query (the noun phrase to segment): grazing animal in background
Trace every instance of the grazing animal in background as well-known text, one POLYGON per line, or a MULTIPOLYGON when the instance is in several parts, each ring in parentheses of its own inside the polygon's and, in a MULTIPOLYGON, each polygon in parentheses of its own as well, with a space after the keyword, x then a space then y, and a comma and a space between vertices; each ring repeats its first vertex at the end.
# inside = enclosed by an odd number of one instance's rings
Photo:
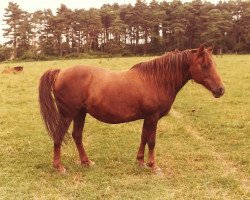
POLYGON ((21 66, 17 66, 13 68, 16 72, 20 72, 23 71, 23 67, 21 66))
POLYGON ((2 74, 15 74, 23 71, 23 67, 21 66, 17 66, 12 68, 7 68, 2 71, 2 74))
POLYGON ((198 49, 189 49, 184 51, 170 52, 152 60, 137 64, 127 71, 120 72, 116 72, 96 67, 80 65, 65 69, 48 70, 41 76, 39 88, 39 95, 40 111, 49 134, 52 138, 54 142, 54 155, 53 166, 60 172, 64 172, 65 169, 61 162, 61 146, 71 122, 73 121, 73 137, 79 153, 81 164, 87 166, 94 164, 88 157, 85 151, 82 141, 82 135, 85 119, 87 113, 100 121, 112 124, 128 122, 140 119, 144 119, 139 149, 137 155, 137 160, 140 166, 146 166, 150 168, 157 174, 162 174, 161 170, 157 165, 155 158, 155 150, 156 130, 158 121, 169 112, 177 94, 186 83, 191 79, 204 86, 211 91, 214 97, 218 98, 222 96, 225 90, 222 82, 217 72, 215 63, 212 57, 212 47, 206 49, 203 43, 198 49), (147 165, 145 164, 144 157, 145 147, 147 143, 149 150, 147 165))

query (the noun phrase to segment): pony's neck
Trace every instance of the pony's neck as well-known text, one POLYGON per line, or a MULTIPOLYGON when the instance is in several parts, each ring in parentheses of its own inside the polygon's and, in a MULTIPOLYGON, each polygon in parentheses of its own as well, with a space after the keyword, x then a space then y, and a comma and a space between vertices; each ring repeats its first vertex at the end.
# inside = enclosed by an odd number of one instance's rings
POLYGON ((169 52, 164 55, 150 61, 137 64, 131 69, 137 70, 138 74, 144 78, 144 79, 152 81, 156 84, 159 91, 169 94, 176 95, 185 84, 190 80, 191 76, 189 71, 189 67, 191 62, 191 52, 187 50, 180 52, 169 52))
MULTIPOLYGON (((185 70, 181 70, 178 75, 177 74, 175 78, 174 76, 170 79, 166 78, 165 82, 161 82, 161 88, 166 91, 165 92, 168 96, 171 95, 175 97, 177 94, 183 87, 191 78, 191 75, 189 71, 189 65, 187 66, 185 66, 185 70)), ((168 72, 171 73, 171 72, 172 71, 168 72)))
POLYGON ((175 84, 174 89, 175 87, 174 91, 176 95, 177 94, 187 82, 191 79, 191 75, 189 71, 189 66, 188 69, 186 72, 183 72, 183 77, 181 82, 175 84))

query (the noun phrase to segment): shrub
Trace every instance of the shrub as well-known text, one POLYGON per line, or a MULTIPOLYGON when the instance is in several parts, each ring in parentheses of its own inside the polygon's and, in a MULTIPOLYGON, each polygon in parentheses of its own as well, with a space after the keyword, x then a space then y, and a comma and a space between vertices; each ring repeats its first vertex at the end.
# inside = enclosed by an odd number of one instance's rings
POLYGON ((10 59, 13 52, 13 49, 12 48, 0 46, 0 63, 1 61, 5 61, 9 59, 10 59))

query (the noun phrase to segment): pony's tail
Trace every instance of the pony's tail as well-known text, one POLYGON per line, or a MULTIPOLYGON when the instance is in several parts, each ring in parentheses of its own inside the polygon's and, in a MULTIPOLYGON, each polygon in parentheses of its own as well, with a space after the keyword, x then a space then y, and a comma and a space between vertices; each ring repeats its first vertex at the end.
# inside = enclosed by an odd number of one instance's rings
POLYGON ((55 98, 53 92, 53 88, 55 81, 56 78, 60 70, 56 69, 57 70, 49 70, 44 73, 41 77, 40 79, 39 90, 39 96, 40 112, 42 116, 44 123, 49 135, 53 138, 54 141, 59 139, 63 139, 63 137, 66 131, 67 131, 65 122, 64 121, 63 117, 59 112, 57 107, 55 98))

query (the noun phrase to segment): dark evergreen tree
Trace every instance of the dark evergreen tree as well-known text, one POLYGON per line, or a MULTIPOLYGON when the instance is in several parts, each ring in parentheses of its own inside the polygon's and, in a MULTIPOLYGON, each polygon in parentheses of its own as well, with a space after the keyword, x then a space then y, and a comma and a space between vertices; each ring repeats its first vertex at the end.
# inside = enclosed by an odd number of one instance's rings
POLYGON ((14 54, 14 58, 17 58, 17 54, 18 40, 20 37, 20 27, 23 16, 23 12, 16 3, 10 2, 9 3, 7 8, 5 8, 4 20, 5 22, 8 26, 8 28, 4 29, 3 28, 4 32, 3 36, 8 38, 11 40, 7 43, 13 45, 14 54))

